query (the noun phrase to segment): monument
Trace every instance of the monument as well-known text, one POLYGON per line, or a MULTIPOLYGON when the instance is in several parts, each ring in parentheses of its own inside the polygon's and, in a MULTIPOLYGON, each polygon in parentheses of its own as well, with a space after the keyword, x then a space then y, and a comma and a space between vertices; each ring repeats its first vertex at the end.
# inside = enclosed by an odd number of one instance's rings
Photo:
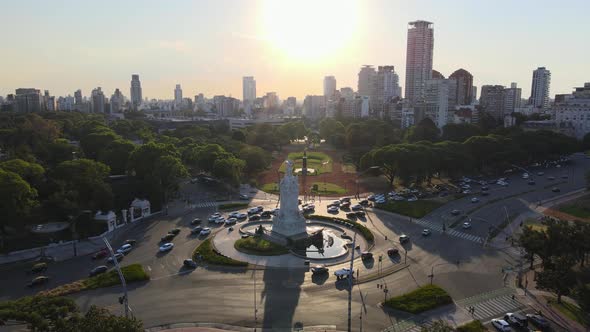
POLYGON ((289 160, 285 161, 286 167, 285 175, 281 181, 279 186, 280 194, 280 206, 279 213, 274 216, 273 223, 272 232, 280 235, 294 242, 302 240, 307 240, 308 236, 306 229, 306 220, 300 211, 298 206, 299 186, 297 176, 293 175, 293 163, 289 160))

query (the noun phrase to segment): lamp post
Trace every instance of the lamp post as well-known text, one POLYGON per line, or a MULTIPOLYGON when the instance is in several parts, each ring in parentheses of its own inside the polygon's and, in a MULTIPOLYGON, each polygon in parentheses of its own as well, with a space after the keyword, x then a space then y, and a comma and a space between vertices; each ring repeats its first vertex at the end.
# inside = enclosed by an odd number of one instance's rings
POLYGON ((119 276, 124 293, 123 297, 119 299, 119 302, 124 305, 125 315, 126 318, 130 317, 129 316, 129 312, 130 308, 128 302, 128 295, 126 282, 119 265, 118 261, 115 257, 115 255, 111 246, 109 242, 106 238, 107 237, 102 237, 102 239, 109 251, 114 264, 119 276))
MULTIPOLYGON (((445 262, 446 263, 441 263, 431 266, 431 274, 427 276, 430 277, 430 282, 431 286, 433 284, 434 272, 434 267, 438 266, 447 265, 453 265, 453 263, 445 262)), ((457 262, 457 266, 459 262, 459 260, 458 259, 457 262)))

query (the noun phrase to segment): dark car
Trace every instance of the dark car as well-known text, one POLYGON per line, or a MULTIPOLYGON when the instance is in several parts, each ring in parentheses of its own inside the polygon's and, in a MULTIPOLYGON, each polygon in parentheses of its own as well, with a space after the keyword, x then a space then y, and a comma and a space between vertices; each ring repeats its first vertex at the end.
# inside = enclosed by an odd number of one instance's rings
MULTIPOLYGON (((118 262, 119 262, 123 259, 124 255, 121 253, 115 253, 115 255, 114 256, 117 261, 118 262)), ((112 264, 114 264, 113 257, 110 257, 107 259, 107 263, 112 264)))
POLYGON ((191 234, 200 234, 200 233, 203 228, 204 227, 198 226, 196 228, 195 226, 192 230, 191 228, 191 234))
POLYGON ((320 274, 327 273, 329 270, 326 266, 322 265, 317 265, 311 268, 312 274, 320 274))
POLYGON ((176 235, 171 233, 169 233, 167 234, 161 238, 161 242, 169 242, 173 239, 174 239, 176 235))
POLYGON ((108 267, 104 265, 103 265, 93 268, 89 273, 89 275, 90 277, 98 275, 104 273, 108 270, 108 267))
POLYGON ((100 259, 108 256, 109 254, 108 250, 107 249, 103 249, 93 254, 92 257, 93 260, 100 259))
POLYGON ((487 191, 483 191, 479 194, 482 196, 489 196, 490 194, 491 193, 487 191))
POLYGON ((177 235, 182 231, 179 228, 175 228, 171 230, 167 233, 177 235))
POLYGON ((363 211, 357 211, 355 212, 358 217, 363 217, 365 216, 365 212, 363 211))
POLYGON ((552 187, 552 192, 560 192, 560 189, 556 187, 554 187, 553 189, 552 187))
POLYGON ((195 268, 197 267, 197 263, 191 259, 185 259, 183 262, 183 266, 187 268, 195 268))
POLYGON ((533 180, 530 180, 526 183, 529 185, 534 185, 537 183, 533 180))
POLYGON ((369 201, 365 199, 360 201, 359 200, 359 204, 365 206, 367 206, 369 203, 369 201))
POLYGON ((460 210, 456 209, 455 209, 451 211, 451 214, 455 216, 460 214, 461 212, 460 210))
POLYGON ((373 258, 373 253, 369 252, 365 252, 361 253, 361 259, 364 260, 369 260, 373 258))
POLYGON ((192 220, 190 224, 193 225, 199 224, 203 221, 199 218, 196 218, 192 220))
POLYGON ((250 215, 248 219, 251 221, 256 221, 261 219, 261 216, 257 214, 252 214, 254 215, 250 215))
POLYGON ((46 276, 38 276, 31 280, 32 281, 28 284, 26 285, 29 287, 33 287, 41 285, 49 282, 50 278, 46 276))
POLYGON ((133 246, 138 242, 134 239, 128 239, 126 240, 125 240, 124 244, 128 244, 133 246))
POLYGON ((527 314, 526 316, 531 323, 541 329, 547 329, 551 326, 550 325, 549 321, 543 317, 537 314, 527 314))
POLYGON ((348 212, 350 213, 346 213, 346 217, 349 219, 355 219, 357 216, 358 215, 354 212, 348 212))
POLYGON ((399 250, 396 248, 389 248, 387 251, 388 256, 392 256, 399 255, 399 250))
POLYGON ((504 316, 504 320, 506 320, 509 324, 514 326, 518 328, 526 328, 528 324, 527 318, 524 316, 518 313, 508 313, 504 316))
POLYGON ((33 265, 30 271, 32 273, 37 273, 44 272, 46 271, 48 267, 47 263, 38 263, 34 265, 33 265))
POLYGON ((482 186, 481 189, 482 191, 486 191, 490 189, 489 188, 488 186, 482 186))
POLYGON ((248 200, 249 198, 248 196, 244 194, 240 194, 239 197, 241 200, 248 200))
POLYGON ((272 212, 270 211, 263 211, 260 215, 261 218, 271 218, 272 214, 272 212))
POLYGON ((410 240, 409 236, 405 235, 401 235, 399 238, 400 243, 403 243, 401 244, 408 242, 410 240))

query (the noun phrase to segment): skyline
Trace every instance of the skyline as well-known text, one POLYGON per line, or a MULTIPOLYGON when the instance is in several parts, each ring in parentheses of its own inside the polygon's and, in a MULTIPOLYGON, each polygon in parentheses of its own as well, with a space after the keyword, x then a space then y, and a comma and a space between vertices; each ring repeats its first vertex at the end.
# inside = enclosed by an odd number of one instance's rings
POLYGON ((49 90, 52 95, 71 95, 80 88, 86 97, 99 85, 108 96, 118 87, 128 98, 131 74, 140 74, 144 98, 173 99, 175 85, 180 83, 186 98, 201 93, 209 97, 222 94, 242 98, 242 76, 253 76, 257 83, 257 97, 274 90, 282 100, 294 95, 301 101, 305 95, 322 95, 324 76, 335 76, 338 88, 347 86, 357 90, 357 75, 362 65, 394 65, 401 82, 405 82, 405 63, 408 21, 425 20, 434 23, 433 67, 447 77, 456 70, 462 67, 472 74, 479 93, 483 84, 498 84, 508 86, 515 81, 522 90, 522 98, 530 96, 532 73, 538 67, 545 67, 552 72, 550 97, 560 93, 570 93, 573 87, 583 85, 590 67, 583 54, 589 54, 590 46, 579 42, 579 31, 587 30, 589 24, 582 18, 590 5, 582 1, 570 1, 567 15, 554 15, 560 7, 550 1, 502 2, 493 4, 455 0, 442 5, 430 0, 407 3, 379 1, 327 1, 317 5, 310 1, 284 2, 222 0, 214 2, 179 1, 171 3, 129 1, 121 4, 111 1, 102 2, 104 8, 118 8, 90 14, 91 6, 68 0, 48 3, 30 0, 5 5, 6 18, 0 25, 13 32, 1 46, 4 61, 0 65, 0 95, 12 94, 16 88, 27 87, 49 90), (299 42, 310 46, 319 52, 300 52, 299 42), (282 23, 286 28, 270 29, 282 23), (563 54, 563 48, 568 49, 567 59, 563 54), (505 10, 508 3, 513 10, 505 10))

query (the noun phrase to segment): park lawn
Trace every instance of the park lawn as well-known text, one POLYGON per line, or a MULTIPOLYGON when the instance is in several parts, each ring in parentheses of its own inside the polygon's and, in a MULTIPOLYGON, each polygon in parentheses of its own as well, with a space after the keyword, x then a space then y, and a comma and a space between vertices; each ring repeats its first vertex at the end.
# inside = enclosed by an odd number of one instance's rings
POLYGON ((584 312, 585 311, 575 305, 562 300, 562 303, 560 304, 557 303, 555 298, 545 296, 548 304, 559 311, 564 315, 570 319, 575 321, 586 327, 590 326, 590 322, 589 318, 588 313, 584 312))
POLYGON ((387 202, 384 204, 376 204, 375 206, 380 209, 414 218, 421 218, 444 204, 443 202, 432 200, 418 200, 413 202, 403 201, 399 201, 387 202))
MULTIPOLYGON (((307 152, 307 164, 308 168, 312 168, 317 171, 312 175, 317 175, 332 172, 332 165, 333 163, 331 159, 327 154, 320 152, 307 152)), ((303 164, 302 157, 303 159, 303 152, 293 152, 288 155, 288 159, 294 162, 294 169, 298 168, 302 168, 303 164)), ((279 169, 280 172, 284 173, 286 168, 285 163, 282 163, 279 169)))
POLYGON ((354 164, 350 163, 343 163, 341 167, 342 168, 342 172, 346 173, 350 173, 352 174, 356 173, 356 167, 354 164))
POLYGON ((201 243, 194 251, 192 256, 195 261, 199 260, 197 256, 201 254, 203 261, 211 264, 218 265, 230 266, 239 267, 245 267, 249 264, 246 262, 239 261, 223 255, 213 248, 213 246, 211 243, 212 240, 209 238, 201 243))
POLYGON ((545 231, 547 228, 547 226, 542 224, 542 222, 534 218, 529 218, 524 221, 524 225, 527 226, 531 227, 533 230, 538 231, 545 231))
POLYGON ((312 189, 316 184, 318 189, 316 190, 311 189, 313 193, 320 194, 346 194, 347 190, 335 184, 331 183, 317 182, 313 182, 311 185, 312 189))
POLYGON ((453 303, 453 301, 449 294, 443 289, 436 285, 425 285, 411 292, 398 296, 387 299, 384 304, 390 308, 415 314, 421 313, 435 308, 453 303))
POLYGON ((285 247, 271 242, 261 238, 257 236, 250 236, 252 237, 243 238, 238 240, 233 244, 236 250, 244 252, 248 254, 261 255, 266 256, 283 255, 288 253, 290 251, 285 247))
POLYGON ((228 203, 224 204, 220 204, 219 206, 219 210, 233 210, 247 208, 249 204, 247 203, 228 203))
POLYGON ((267 193, 272 193, 274 194, 279 193, 278 183, 267 183, 263 185, 261 185, 263 186, 259 189, 267 193))
POLYGON ((569 214, 573 216, 586 219, 590 219, 590 196, 586 195, 577 199, 572 202, 564 204, 558 207, 559 211, 569 214))
MULTIPOLYGON (((65 284, 49 290, 40 292, 39 295, 56 296, 62 296, 89 289, 94 289, 112 286, 115 285, 120 284, 120 278, 115 268, 105 273, 95 276, 79 280, 71 283, 65 284)), ((141 264, 132 264, 127 266, 122 267, 121 270, 125 279, 126 283, 130 283, 149 280, 149 276, 141 264)))
POLYGON ((483 332, 488 331, 486 327, 479 320, 475 320, 457 327, 457 332, 483 332))

